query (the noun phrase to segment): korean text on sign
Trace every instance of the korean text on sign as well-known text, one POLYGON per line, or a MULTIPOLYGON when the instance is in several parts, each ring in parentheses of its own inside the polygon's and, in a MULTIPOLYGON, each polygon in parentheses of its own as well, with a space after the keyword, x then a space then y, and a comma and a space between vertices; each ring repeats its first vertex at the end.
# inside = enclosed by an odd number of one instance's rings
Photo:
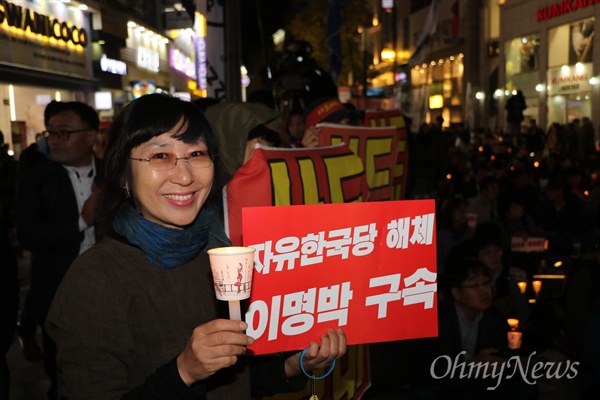
POLYGON ((343 327, 351 344, 433 336, 437 334, 437 280, 435 250, 435 220, 433 200, 346 204, 253 208, 244 209, 243 215, 245 244, 256 249, 254 285, 246 320, 249 324, 248 333, 257 340, 251 349, 257 353, 304 348, 329 327, 343 327), (282 221, 280 223, 260 224, 254 220, 282 221), (421 324, 408 324, 412 318, 418 318, 421 324))

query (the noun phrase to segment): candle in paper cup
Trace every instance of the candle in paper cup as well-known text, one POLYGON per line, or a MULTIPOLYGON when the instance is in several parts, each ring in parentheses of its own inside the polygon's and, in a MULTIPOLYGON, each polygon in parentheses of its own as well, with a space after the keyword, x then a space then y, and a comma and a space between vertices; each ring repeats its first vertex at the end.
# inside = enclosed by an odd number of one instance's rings
POLYGON ((507 332, 508 344, 509 349, 519 349, 521 346, 522 336, 522 332, 512 331, 507 332))
POLYGON ((542 281, 538 280, 536 280, 532 282, 532 284, 533 288, 536 295, 536 296, 540 294, 539 293, 541 289, 542 285, 542 281))
POLYGON ((525 294, 527 285, 527 282, 523 281, 521 281, 517 283, 521 293, 524 294, 525 294))
POLYGON ((511 330, 515 330, 518 328, 519 320, 514 318, 508 318, 507 321, 511 329, 511 330))
POLYGON ((214 286, 217 299, 226 301, 235 300, 243 300, 250 297, 251 291, 255 249, 248 247, 226 247, 216 248, 208 250, 211 268, 214 282, 214 286))
POLYGON ((474 213, 468 213, 467 216, 467 223, 473 230, 476 227, 478 218, 478 214, 474 213))

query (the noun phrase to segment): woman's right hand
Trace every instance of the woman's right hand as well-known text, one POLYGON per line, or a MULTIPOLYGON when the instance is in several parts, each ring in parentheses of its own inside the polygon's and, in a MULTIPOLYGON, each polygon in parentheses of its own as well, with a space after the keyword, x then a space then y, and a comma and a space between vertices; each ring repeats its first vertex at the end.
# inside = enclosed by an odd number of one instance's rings
POLYGON ((234 365, 237 361, 237 356, 246 353, 246 346, 253 344, 254 339, 242 332, 248 327, 244 321, 217 319, 195 328, 191 337, 185 349, 177 358, 177 365, 180 376, 186 385, 190 386, 195 382, 206 379, 219 370, 234 365))

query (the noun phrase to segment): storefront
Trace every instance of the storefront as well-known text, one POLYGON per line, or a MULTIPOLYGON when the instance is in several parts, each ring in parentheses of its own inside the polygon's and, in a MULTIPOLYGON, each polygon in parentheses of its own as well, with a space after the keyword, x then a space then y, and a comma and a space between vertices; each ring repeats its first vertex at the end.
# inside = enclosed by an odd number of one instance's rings
POLYGON ((480 55, 477 38, 482 23, 477 16, 483 3, 466 0, 454 0, 452 1, 440 1, 437 7, 431 6, 420 9, 409 16, 408 36, 402 40, 411 44, 414 49, 408 61, 410 85, 400 85, 403 91, 410 86, 410 109, 409 113, 413 120, 413 129, 418 129, 418 124, 431 123, 438 117, 444 117, 444 126, 459 125, 475 126, 480 123, 475 95, 481 88, 479 74, 480 55))
POLYGON ((412 92, 412 103, 416 110, 423 109, 425 118, 420 122, 432 123, 438 115, 444 118, 444 125, 461 124, 464 120, 463 99, 464 95, 463 78, 464 74, 463 53, 443 58, 416 66, 411 70, 412 92))
POLYGON ((502 8, 501 21, 504 47, 505 51, 500 81, 505 86, 498 89, 497 93, 503 106, 515 90, 522 90, 526 98, 527 108, 524 113, 526 120, 535 119, 544 129, 554 122, 565 124, 589 116, 596 126, 600 123, 599 94, 598 76, 600 69, 594 55, 600 50, 598 41, 594 39, 595 24, 600 20, 600 2, 591 2, 546 0, 546 1, 506 3, 502 8))
POLYGON ((85 5, 76 3, 48 2, 32 2, 2 1, 0 5, 0 74, 0 91, 3 101, 0 107, 0 129, 4 132, 6 141, 10 144, 17 157, 24 148, 35 140, 35 134, 44 130, 43 112, 47 104, 53 100, 69 101, 74 100, 89 101, 88 97, 97 87, 97 81, 93 78, 91 47, 90 15, 92 11, 85 5))
POLYGON ((112 120, 117 113, 129 102, 130 97, 127 91, 123 86, 122 79, 128 76, 128 68, 126 63, 116 58, 111 58, 104 51, 108 49, 99 48, 100 54, 94 62, 94 70, 100 86, 98 91, 94 93, 93 106, 98 112, 101 121, 112 120))
POLYGON ((121 49, 120 58, 127 66, 127 75, 121 77, 122 86, 127 93, 128 102, 143 95, 158 92, 172 93, 168 50, 169 46, 169 39, 162 35, 140 24, 130 20, 126 23, 128 32, 125 48, 121 49))
POLYGON ((496 92, 494 96, 503 98, 505 101, 519 90, 523 92, 527 106, 523 113, 526 120, 533 119, 538 119, 539 109, 539 94, 541 87, 539 77, 540 59, 540 35, 537 33, 519 37, 513 38, 505 43, 504 47, 505 63, 505 74, 506 78, 505 82, 504 89, 496 92))
POLYGON ((121 59, 121 52, 126 46, 128 31, 127 24, 128 18, 124 13, 107 6, 101 6, 101 24, 94 25, 96 42, 92 44, 93 64, 94 75, 99 82, 99 89, 94 94, 92 105, 98 112, 103 125, 108 126, 114 117, 129 101, 130 97, 123 83, 129 75, 129 70, 126 62, 121 59))
MULTIPOLYGON (((207 80, 206 33, 206 20, 202 14, 196 12, 193 27, 187 27, 188 24, 178 27, 174 24, 170 25, 175 29, 169 29, 165 32, 172 40, 169 50, 169 63, 171 70, 171 86, 174 93, 181 97, 185 97, 190 99, 202 97, 206 97, 208 85, 207 80)), ((192 25, 191 20, 188 25, 192 25)))
POLYGON ((553 50, 549 52, 547 76, 548 112, 549 123, 556 122, 564 124, 586 116, 590 118, 592 110, 592 89, 596 82, 592 62, 592 48, 594 32, 595 18, 592 17, 550 29, 548 47, 553 50))

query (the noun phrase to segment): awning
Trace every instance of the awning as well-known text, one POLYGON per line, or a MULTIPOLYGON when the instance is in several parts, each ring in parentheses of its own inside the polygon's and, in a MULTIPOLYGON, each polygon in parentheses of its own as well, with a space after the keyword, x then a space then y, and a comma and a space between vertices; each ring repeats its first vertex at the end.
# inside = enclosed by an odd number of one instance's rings
POLYGON ((19 67, 3 63, 0 63, 0 81, 7 83, 31 86, 54 87, 58 87, 69 90, 84 91, 89 92, 98 90, 100 85, 98 79, 88 79, 66 75, 61 75, 33 69, 19 67))

